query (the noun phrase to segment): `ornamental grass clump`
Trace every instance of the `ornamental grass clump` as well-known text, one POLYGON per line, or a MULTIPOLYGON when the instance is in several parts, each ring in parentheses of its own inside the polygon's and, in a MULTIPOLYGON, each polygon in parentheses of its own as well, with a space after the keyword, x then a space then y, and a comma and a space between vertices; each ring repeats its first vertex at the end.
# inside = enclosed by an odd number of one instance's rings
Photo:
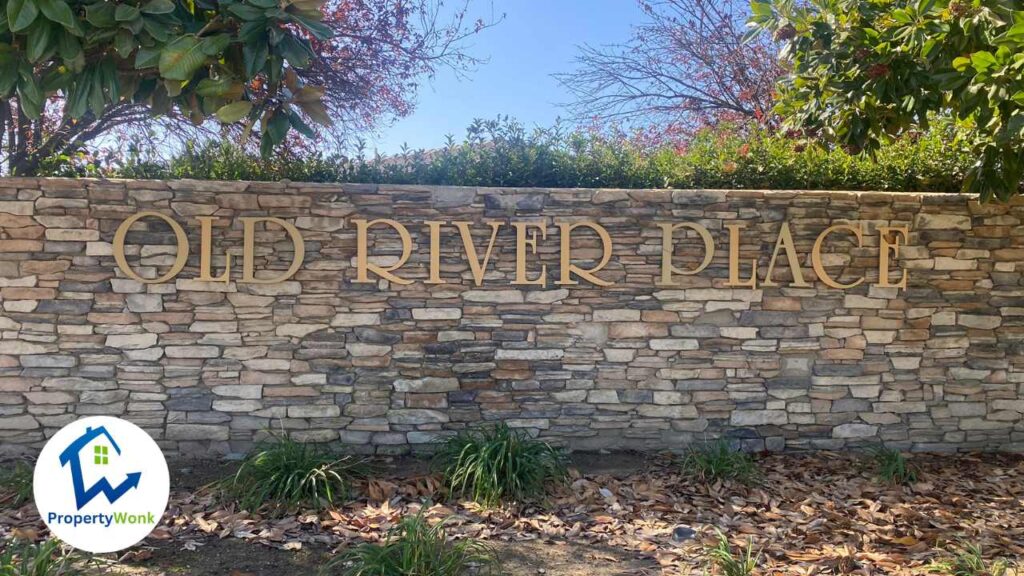
POLYGON ((13 463, 8 462, 0 465, 0 506, 15 508, 31 500, 33 493, 33 467, 25 461, 18 461, 13 463))
POLYGON ((254 511, 265 507, 273 511, 283 511, 304 507, 320 509, 330 507, 348 497, 354 480, 366 476, 366 466, 363 460, 347 455, 340 456, 317 445, 298 442, 286 437, 275 435, 246 457, 235 475, 221 482, 223 490, 238 502, 243 509, 254 511))
POLYGON ((731 480, 743 483, 751 483, 759 477, 760 473, 756 463, 748 453, 735 449, 724 438, 711 442, 689 448, 681 463, 682 469, 688 474, 704 482, 713 482, 721 480, 731 480))
POLYGON ((432 526, 422 514, 405 518, 388 532, 383 544, 363 544, 351 550, 325 565, 320 571, 321 575, 358 576, 453 576, 494 574, 497 562, 493 552, 483 543, 470 539, 449 541, 443 521, 432 526))
POLYGON ((949 559, 937 562, 934 567, 937 571, 954 576, 1005 576, 1009 571, 1005 560, 997 559, 990 562, 983 557, 981 546, 973 543, 964 542, 953 551, 954 556, 949 559))
POLYGON ((755 554, 752 539, 748 538, 746 546, 735 553, 726 536, 721 532, 716 530, 718 538, 716 545, 708 549, 707 553, 712 574, 717 574, 723 576, 750 576, 757 566, 761 557, 760 551, 755 554))
POLYGON ((523 502, 533 500, 544 493, 551 483, 564 481, 567 476, 566 459, 560 451, 545 442, 534 439, 524 432, 513 430, 503 423, 490 428, 464 431, 446 441, 438 452, 435 460, 443 474, 450 495, 464 496, 489 507, 502 502, 523 502))
POLYGON ((909 463, 905 457, 900 451, 882 446, 871 451, 876 464, 879 479, 886 483, 897 485, 905 485, 917 482, 918 474, 917 468, 909 463))
POLYGON ((7 543, 7 548, 0 553, 0 575, 5 576, 78 576, 86 573, 78 566, 87 562, 83 559, 77 558, 75 554, 58 540, 54 539, 49 539, 38 544, 27 542, 7 543))

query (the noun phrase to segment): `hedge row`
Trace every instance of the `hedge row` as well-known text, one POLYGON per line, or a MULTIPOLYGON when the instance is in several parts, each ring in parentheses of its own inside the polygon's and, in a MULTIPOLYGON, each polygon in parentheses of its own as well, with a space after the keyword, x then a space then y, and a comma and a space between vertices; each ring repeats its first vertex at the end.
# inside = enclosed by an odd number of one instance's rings
POLYGON ((836 149, 808 146, 786 136, 709 130, 699 134, 684 147, 645 147, 628 138, 553 130, 527 131, 514 122, 475 121, 462 143, 450 140, 441 150, 407 152, 397 156, 375 157, 287 153, 266 159, 226 142, 186 147, 182 152, 164 161, 145 158, 135 152, 98 167, 95 163, 67 160, 52 162, 47 171, 55 175, 100 175, 133 178, 184 178, 226 180, 276 180, 516 187, 722 188, 930 191, 957 191, 972 160, 967 149, 949 128, 898 140, 884 147, 874 159, 836 149))

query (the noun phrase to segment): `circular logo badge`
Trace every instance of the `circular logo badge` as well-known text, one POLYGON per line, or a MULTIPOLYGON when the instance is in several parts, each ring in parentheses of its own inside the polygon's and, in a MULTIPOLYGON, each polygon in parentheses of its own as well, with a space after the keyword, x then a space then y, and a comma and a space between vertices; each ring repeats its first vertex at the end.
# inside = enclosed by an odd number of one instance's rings
POLYGON ((156 526, 165 511, 169 494, 169 473, 162 451, 148 434, 134 424, 116 417, 98 416, 80 419, 62 428, 45 445, 36 464, 34 474, 34 498, 41 517, 53 535, 74 547, 92 553, 114 552, 130 547, 146 537, 156 526))

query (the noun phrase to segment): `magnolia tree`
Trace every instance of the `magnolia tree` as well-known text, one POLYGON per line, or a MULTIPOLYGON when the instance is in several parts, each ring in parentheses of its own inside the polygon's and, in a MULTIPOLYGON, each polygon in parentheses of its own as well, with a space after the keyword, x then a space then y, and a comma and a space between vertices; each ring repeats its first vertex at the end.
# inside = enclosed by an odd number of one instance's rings
POLYGON ((8 174, 32 174, 50 156, 74 152, 107 132, 151 126, 155 117, 164 129, 189 138, 232 131, 245 141, 256 140, 264 154, 297 134, 307 138, 340 140, 353 132, 372 127, 380 118, 408 113, 418 80, 444 65, 462 69, 476 62, 462 50, 462 40, 491 23, 467 21, 465 6, 443 18, 435 0, 129 0, 121 3, 102 0, 0 0, 0 145, 8 174))
POLYGON ((691 133, 697 129, 723 122, 751 121, 770 126, 775 121, 772 112, 774 83, 782 72, 777 63, 775 44, 767 37, 744 43, 743 38, 749 11, 746 0, 641 0, 640 5, 646 14, 647 22, 635 28, 631 39, 623 45, 584 46, 576 60, 577 71, 556 76, 576 99, 569 107, 578 118, 602 121, 618 121, 660 125, 668 129, 691 133))
POLYGON ((783 43, 781 55, 791 72, 781 81, 779 111, 789 126, 815 138, 838 143, 854 151, 876 151, 885 139, 927 126, 931 119, 952 117, 963 126, 978 159, 965 177, 965 190, 976 193, 984 200, 994 197, 1005 199, 1019 193, 1024 177, 1024 3, 1019 0, 922 0, 894 2, 873 0, 774 0, 753 2, 751 24, 755 33, 783 43))

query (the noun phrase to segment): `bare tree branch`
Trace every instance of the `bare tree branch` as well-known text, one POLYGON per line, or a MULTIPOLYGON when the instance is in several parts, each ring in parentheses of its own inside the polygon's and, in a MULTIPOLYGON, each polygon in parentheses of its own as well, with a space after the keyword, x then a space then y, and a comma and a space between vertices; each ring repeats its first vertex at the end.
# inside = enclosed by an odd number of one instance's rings
POLYGON ((687 132, 718 122, 751 119, 764 125, 774 126, 775 119, 771 111, 775 81, 781 74, 774 44, 763 38, 745 44, 743 40, 748 4, 739 0, 640 0, 640 5, 647 15, 647 22, 635 28, 631 41, 624 44, 599 46, 582 46, 576 60, 576 71, 555 75, 575 99, 566 106, 578 121, 617 121, 665 125, 687 132))

